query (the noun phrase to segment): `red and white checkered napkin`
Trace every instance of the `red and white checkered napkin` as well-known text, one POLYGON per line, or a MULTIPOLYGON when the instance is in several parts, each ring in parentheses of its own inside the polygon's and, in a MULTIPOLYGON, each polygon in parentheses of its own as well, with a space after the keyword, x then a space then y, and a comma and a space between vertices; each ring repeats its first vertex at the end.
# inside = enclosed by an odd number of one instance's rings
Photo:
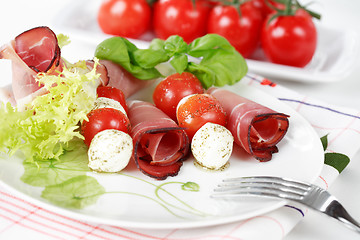
MULTIPOLYGON (((37 239, 64 239, 68 240, 75 239, 118 239, 167 240, 204 239, 209 240, 214 239, 243 239, 269 239, 269 235, 274 239, 281 239, 307 214, 307 209, 301 206, 285 206, 270 213, 233 223, 217 226, 189 229, 154 230, 144 229, 132 229, 99 224, 88 223, 67 217, 41 208, 14 195, 0 187, 0 239, 37 239)), ((352 110, 329 105, 296 93, 262 78, 255 76, 251 76, 241 81, 260 89, 276 97, 281 101, 291 106, 308 120, 321 137, 328 134, 328 146, 327 151, 342 153, 352 158, 360 147, 360 112, 352 110), (348 144, 351 141, 353 145, 348 144)), ((326 188, 335 180, 339 173, 336 169, 326 164, 316 184, 326 188)))

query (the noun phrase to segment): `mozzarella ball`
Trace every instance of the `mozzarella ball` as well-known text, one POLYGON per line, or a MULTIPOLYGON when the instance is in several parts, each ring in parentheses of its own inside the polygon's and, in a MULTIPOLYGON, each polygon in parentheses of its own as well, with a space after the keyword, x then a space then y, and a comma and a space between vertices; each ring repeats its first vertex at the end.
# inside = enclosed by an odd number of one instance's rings
POLYGON ((116 109, 120 111, 126 115, 127 117, 127 114, 123 106, 117 101, 109 98, 103 97, 98 97, 95 102, 94 104, 94 108, 92 109, 107 108, 111 108, 116 109))
POLYGON ((199 165, 207 169, 212 170, 219 170, 223 169, 228 165, 228 161, 232 153, 233 147, 234 138, 229 130, 223 126, 209 122, 202 126, 195 134, 192 140, 191 147, 192 153, 195 159, 195 164, 199 165))
POLYGON ((99 172, 118 172, 125 168, 128 164, 132 155, 133 149, 133 143, 132 139, 129 134, 124 132, 112 129, 108 129, 100 132, 95 135, 90 144, 88 152, 89 161, 88 165, 90 169, 99 172))

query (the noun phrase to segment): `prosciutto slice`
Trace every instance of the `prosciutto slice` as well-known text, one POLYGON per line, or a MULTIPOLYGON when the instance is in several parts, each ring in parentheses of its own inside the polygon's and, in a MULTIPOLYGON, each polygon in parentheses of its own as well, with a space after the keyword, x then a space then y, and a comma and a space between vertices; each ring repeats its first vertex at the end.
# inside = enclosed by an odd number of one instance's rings
POLYGON ((134 94, 139 90, 144 88, 148 86, 154 82, 154 80, 141 80, 133 76, 128 72, 121 66, 108 60, 100 60, 100 63, 106 67, 108 73, 109 81, 108 86, 111 86, 122 90, 126 98, 127 98, 134 94))
POLYGON ((39 27, 28 30, 19 35, 9 43, 0 47, 0 59, 10 59, 12 62, 12 70, 13 74, 12 87, 15 99, 18 105, 29 101, 34 97, 46 93, 35 79, 38 72, 56 73, 56 70, 61 70, 60 48, 59 48, 56 36, 49 27, 39 27))
POLYGON ((132 126, 132 130, 131 134, 134 142, 134 152, 133 157, 138 168, 145 174, 159 180, 163 180, 170 176, 176 176, 182 165, 182 161, 188 157, 190 146, 188 138, 184 130, 177 125, 173 120, 160 110, 150 103, 141 101, 132 101, 128 103, 129 111, 129 118, 132 126))
POLYGON ((288 115, 276 112, 275 111, 236 94, 228 90, 216 88, 209 88, 209 93, 219 100, 228 116, 228 123, 227 127, 233 135, 236 143, 246 151, 260 161, 268 161, 272 159, 272 154, 278 152, 277 145, 285 135, 289 126, 288 115))

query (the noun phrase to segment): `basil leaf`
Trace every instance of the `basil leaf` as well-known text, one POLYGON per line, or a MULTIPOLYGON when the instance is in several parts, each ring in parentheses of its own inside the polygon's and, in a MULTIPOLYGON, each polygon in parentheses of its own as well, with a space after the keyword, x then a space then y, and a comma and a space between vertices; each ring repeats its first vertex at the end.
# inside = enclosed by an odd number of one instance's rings
POLYGON ((170 63, 174 68, 176 71, 176 72, 181 74, 187 68, 188 64, 188 59, 187 55, 183 54, 179 54, 177 55, 176 55, 171 59, 170 63))
POLYGON ((212 86, 214 85, 216 76, 215 77, 215 72, 210 68, 206 66, 199 64, 195 64, 197 63, 190 62, 187 67, 186 71, 193 73, 200 81, 205 89, 207 89, 212 86))
POLYGON ((212 85, 220 87, 226 85, 232 85, 239 81, 246 75, 248 68, 245 60, 240 53, 237 52, 226 39, 218 35, 213 34, 209 34, 195 40, 190 45, 189 55, 201 59, 200 63, 192 63, 188 65, 187 71, 189 71, 196 75, 202 83, 204 88, 210 88, 212 85))
POLYGON ((206 89, 212 86, 212 85, 220 87, 226 85, 230 85, 234 84, 242 79, 246 74, 248 69, 245 60, 240 54, 233 52, 237 50, 230 51, 219 48, 213 51, 208 51, 199 64, 195 63, 189 64, 187 70, 191 72, 200 79, 203 85, 206 89), (218 60, 221 59, 221 61, 218 60))
POLYGON ((182 37, 175 35, 171 36, 164 42, 164 49, 170 57, 174 56, 174 55, 183 53, 184 54, 188 52, 188 46, 186 42, 184 41, 182 37))
POLYGON ((188 45, 180 36, 175 35, 170 37, 164 41, 159 39, 153 39, 148 49, 141 50, 124 38, 118 37, 114 37, 106 40, 99 44, 95 52, 95 57, 112 61, 119 64, 136 77, 143 80, 156 78, 162 76, 156 68, 161 63, 169 61, 173 68, 180 74, 184 71, 188 71, 196 75, 202 83, 204 87, 231 85, 239 81, 244 77, 248 70, 245 60, 225 38, 215 34, 208 34, 195 40, 188 45), (189 62, 189 56, 196 58, 194 62, 189 62))
POLYGON ((141 67, 146 69, 150 69, 155 67, 160 63, 165 62, 169 60, 169 58, 164 51, 155 50, 151 49, 139 49, 133 53, 133 57, 135 62, 141 67))
MULTIPOLYGON (((146 80, 157 78, 161 76, 157 69, 153 67, 149 68, 144 68, 139 65, 136 61, 139 59, 134 59, 134 54, 138 49, 137 47, 125 38, 117 37, 112 37, 107 39, 102 42, 97 46, 95 51, 95 55, 98 59, 102 59, 109 60, 115 63, 120 65, 134 76, 139 79, 146 80)), ((143 60, 139 60, 143 64, 143 60)), ((153 63, 149 65, 154 65, 153 63)))
POLYGON ((235 50, 229 42, 223 37, 219 35, 215 34, 208 34, 204 36, 196 39, 189 45, 189 55, 196 57, 206 57, 206 55, 212 51, 216 51, 218 49, 228 50, 232 51, 235 50))
POLYGON ((40 196, 44 198, 55 204, 60 206, 81 209, 89 205, 94 204, 101 195, 105 193, 105 189, 98 182, 95 178, 84 175, 80 176, 74 177, 62 183, 45 187, 45 188, 40 196))

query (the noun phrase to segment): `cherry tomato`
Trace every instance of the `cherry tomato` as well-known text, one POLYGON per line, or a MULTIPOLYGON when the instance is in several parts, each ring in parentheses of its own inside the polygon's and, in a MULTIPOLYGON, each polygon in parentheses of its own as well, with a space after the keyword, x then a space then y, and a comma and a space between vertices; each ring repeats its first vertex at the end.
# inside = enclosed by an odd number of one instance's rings
POLYGON ((255 7, 252 2, 246 2, 240 6, 241 15, 239 15, 239 11, 234 6, 230 6, 222 5, 214 7, 211 11, 209 15, 208 24, 208 32, 218 34, 224 37, 245 57, 249 57, 256 49, 260 41, 260 36, 263 19, 260 10, 255 7))
POLYGON ((126 133, 130 133, 131 129, 130 122, 128 118, 125 114, 118 110, 110 108, 100 108, 91 111, 88 115, 88 121, 83 121, 81 128, 81 133, 85 139, 84 141, 87 146, 89 146, 93 138, 98 132, 109 129, 113 129, 125 132, 126 133))
POLYGON ((209 122, 225 126, 227 122, 227 117, 225 112, 219 101, 211 95, 207 94, 196 94, 183 98, 179 103, 177 110, 177 117, 178 123, 180 127, 184 127, 189 139, 191 139, 197 131, 199 129, 205 124, 209 122))
POLYGON ((270 22, 268 22, 272 15, 268 16, 263 25, 261 42, 265 55, 271 62, 298 67, 303 67, 309 63, 315 53, 317 41, 317 31, 310 15, 305 11, 301 9, 298 9, 294 16, 280 16, 274 19, 270 22))
POLYGON ((208 14, 210 10, 210 6, 206 0, 197 0, 195 6, 193 5, 192 0, 158 0, 153 6, 153 26, 155 34, 159 38, 166 39, 172 35, 178 35, 182 37, 188 43, 197 38, 206 34, 206 26, 208 14))
POLYGON ((147 31, 148 31, 150 27, 151 17, 151 9, 146 0, 107 0, 103 1, 98 11, 97 20, 99 25, 103 32, 108 34, 131 38, 138 38, 147 31))
POLYGON ((118 101, 122 106, 125 110, 127 113, 128 111, 124 94, 120 89, 114 87, 108 86, 99 86, 97 89, 97 96, 99 97, 103 97, 112 99, 118 101))
POLYGON ((203 93, 204 91, 203 87, 202 87, 201 83, 196 76, 191 73, 187 72, 183 72, 182 74, 176 73, 169 76, 158 84, 155 89, 153 93, 153 99, 155 106, 162 110, 164 112, 171 118, 176 121, 176 108, 181 99, 189 95, 199 93, 203 93))

